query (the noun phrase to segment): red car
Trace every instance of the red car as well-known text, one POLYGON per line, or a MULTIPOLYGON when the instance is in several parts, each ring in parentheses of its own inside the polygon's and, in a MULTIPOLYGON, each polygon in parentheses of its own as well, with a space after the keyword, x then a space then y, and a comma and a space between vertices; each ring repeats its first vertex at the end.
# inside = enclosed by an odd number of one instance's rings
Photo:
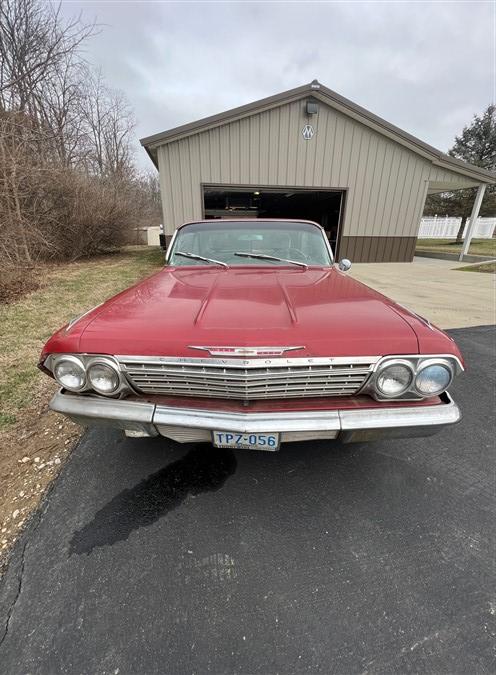
POLYGON ((345 274, 351 263, 343 259, 337 267, 323 229, 314 222, 294 220, 216 220, 187 223, 177 230, 167 252, 165 268, 70 322, 49 339, 41 355, 40 367, 62 386, 51 402, 51 408, 84 425, 103 425, 123 429, 128 436, 164 436, 180 442, 210 442, 219 447, 277 450, 281 442, 314 439, 338 439, 345 442, 407 436, 426 436, 460 420, 460 410, 447 391, 454 377, 463 370, 463 359, 453 339, 429 322, 345 274))

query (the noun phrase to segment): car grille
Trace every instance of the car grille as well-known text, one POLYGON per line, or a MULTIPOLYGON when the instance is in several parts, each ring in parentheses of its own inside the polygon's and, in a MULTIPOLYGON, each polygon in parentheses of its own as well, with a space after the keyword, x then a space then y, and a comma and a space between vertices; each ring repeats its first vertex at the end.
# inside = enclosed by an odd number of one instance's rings
POLYGON ((118 360, 130 383, 136 390, 145 393, 193 397, 224 398, 243 400, 295 398, 330 396, 349 396, 354 394, 362 387, 379 357, 359 357, 355 359, 331 358, 259 359, 241 360, 158 358, 120 356, 118 360))

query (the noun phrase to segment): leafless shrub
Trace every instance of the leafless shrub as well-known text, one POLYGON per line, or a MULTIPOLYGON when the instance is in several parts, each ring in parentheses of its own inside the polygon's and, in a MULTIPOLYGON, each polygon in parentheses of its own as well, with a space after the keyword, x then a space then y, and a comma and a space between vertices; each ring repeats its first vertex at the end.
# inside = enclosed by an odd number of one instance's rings
POLYGON ((0 231, 0 257, 5 263, 12 265, 44 259, 73 259, 116 248, 124 243, 141 207, 137 194, 143 198, 141 188, 128 179, 115 176, 105 177, 84 173, 56 162, 48 163, 37 160, 32 147, 38 143, 38 131, 21 122, 20 116, 0 117, 0 212, 2 216, 0 231))
POLYGON ((41 190, 47 215, 45 222, 45 234, 50 244, 44 256, 60 259, 75 259, 119 248, 126 240, 134 213, 134 208, 125 198, 118 181, 114 180, 107 181, 75 172, 62 171, 47 177, 46 183, 41 185, 41 190))

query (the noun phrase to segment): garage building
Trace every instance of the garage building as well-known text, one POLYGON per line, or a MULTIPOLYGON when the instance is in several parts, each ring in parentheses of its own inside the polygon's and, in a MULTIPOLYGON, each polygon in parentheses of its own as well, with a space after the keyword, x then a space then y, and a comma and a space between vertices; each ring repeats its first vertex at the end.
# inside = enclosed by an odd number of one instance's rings
POLYGON ((314 80, 309 84, 145 138, 140 141, 159 170, 165 233, 170 237, 178 226, 187 221, 215 218, 298 218, 318 221, 324 228, 338 257, 364 262, 412 260, 420 222, 427 194, 470 187, 479 187, 473 213, 476 217, 486 184, 495 184, 494 174, 448 156, 348 100, 314 80))

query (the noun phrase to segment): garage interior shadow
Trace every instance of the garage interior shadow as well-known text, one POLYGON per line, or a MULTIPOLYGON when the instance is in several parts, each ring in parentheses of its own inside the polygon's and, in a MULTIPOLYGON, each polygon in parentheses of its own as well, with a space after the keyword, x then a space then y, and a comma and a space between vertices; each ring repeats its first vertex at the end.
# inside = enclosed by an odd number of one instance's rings
POLYGON ((237 189, 233 186, 232 188, 209 187, 204 189, 204 215, 205 219, 248 218, 280 218, 308 220, 316 222, 322 226, 326 233, 333 249, 336 253, 339 242, 339 231, 343 213, 345 200, 345 192, 341 190, 321 190, 296 188, 280 189, 253 188, 237 189))

